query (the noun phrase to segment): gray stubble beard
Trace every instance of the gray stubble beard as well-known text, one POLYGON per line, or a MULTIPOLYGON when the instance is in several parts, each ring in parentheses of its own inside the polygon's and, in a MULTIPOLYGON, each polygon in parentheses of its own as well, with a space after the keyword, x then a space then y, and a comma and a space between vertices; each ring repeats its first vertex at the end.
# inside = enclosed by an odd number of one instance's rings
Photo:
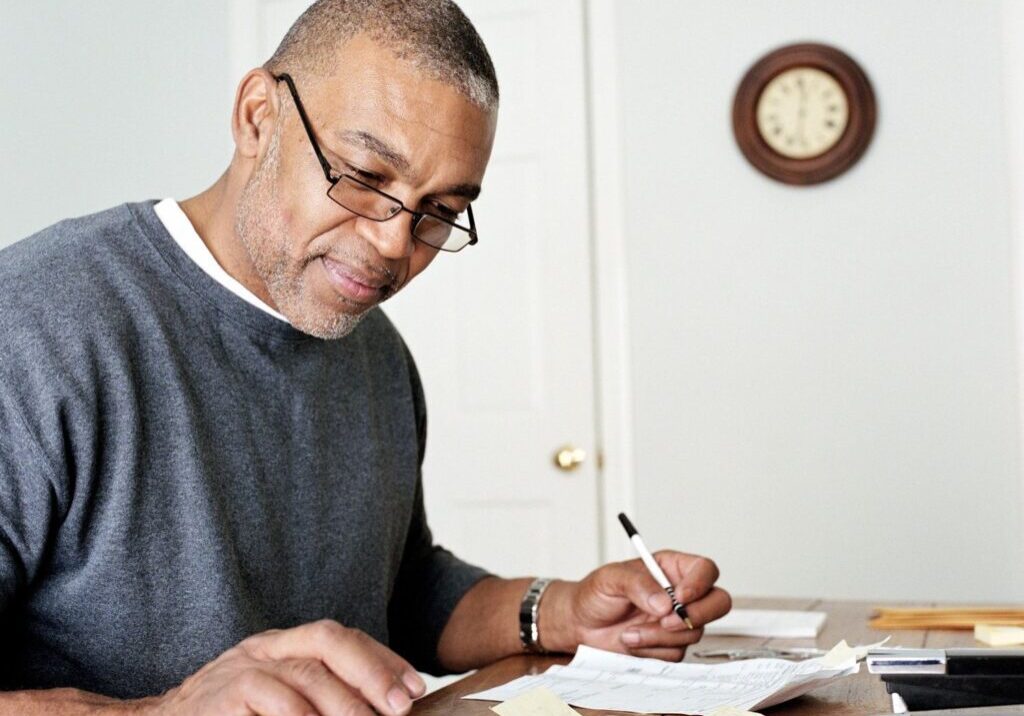
POLYGON ((264 283, 279 312, 298 330, 324 340, 337 340, 352 332, 368 311, 352 314, 322 309, 303 301, 304 285, 303 271, 312 261, 320 260, 320 256, 307 256, 297 268, 290 257, 287 233, 276 209, 280 204, 275 179, 280 165, 280 142, 282 126, 279 122, 271 139, 267 154, 241 192, 235 217, 235 232, 246 248, 256 272, 264 283))

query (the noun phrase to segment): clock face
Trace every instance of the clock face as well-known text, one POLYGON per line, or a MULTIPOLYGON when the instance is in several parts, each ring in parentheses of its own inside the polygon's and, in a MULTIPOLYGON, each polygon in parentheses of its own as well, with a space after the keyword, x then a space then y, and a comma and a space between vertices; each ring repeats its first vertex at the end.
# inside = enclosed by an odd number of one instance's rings
POLYGON ((795 67, 781 72, 769 81, 757 101, 756 118, 758 132, 767 144, 780 155, 794 159, 808 159, 822 155, 839 142, 849 122, 849 106, 846 94, 832 75, 814 67, 795 67))

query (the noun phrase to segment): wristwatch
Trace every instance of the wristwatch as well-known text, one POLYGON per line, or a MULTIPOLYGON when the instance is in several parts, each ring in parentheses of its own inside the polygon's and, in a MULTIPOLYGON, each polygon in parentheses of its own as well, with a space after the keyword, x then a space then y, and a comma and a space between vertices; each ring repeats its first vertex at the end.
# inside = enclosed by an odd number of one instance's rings
POLYGON ((536 578, 531 584, 527 590, 520 604, 519 615, 520 638, 525 651, 532 653, 546 653, 540 643, 538 616, 540 600, 545 590, 553 580, 549 578, 536 578))

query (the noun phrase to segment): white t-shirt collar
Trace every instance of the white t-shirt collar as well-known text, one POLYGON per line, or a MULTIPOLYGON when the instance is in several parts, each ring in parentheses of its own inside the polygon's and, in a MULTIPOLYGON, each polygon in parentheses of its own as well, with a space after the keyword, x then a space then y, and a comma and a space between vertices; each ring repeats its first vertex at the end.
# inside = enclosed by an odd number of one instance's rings
POLYGON ((245 301, 284 322, 291 323, 283 315, 273 309, 225 271, 216 260, 175 199, 167 198, 154 205, 155 212, 171 236, 186 254, 205 272, 220 284, 245 301))

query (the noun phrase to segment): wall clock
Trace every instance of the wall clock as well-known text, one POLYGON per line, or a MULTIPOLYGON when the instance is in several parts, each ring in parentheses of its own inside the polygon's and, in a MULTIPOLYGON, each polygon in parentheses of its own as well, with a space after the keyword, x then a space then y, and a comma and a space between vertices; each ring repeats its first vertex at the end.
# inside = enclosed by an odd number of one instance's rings
POLYGON ((752 165, 773 179, 793 185, 815 184, 834 178, 852 166, 865 152, 873 134, 877 112, 874 94, 866 74, 852 58, 835 48, 823 44, 803 43, 780 48, 761 58, 747 71, 738 88, 733 105, 733 130, 740 148, 752 165))

